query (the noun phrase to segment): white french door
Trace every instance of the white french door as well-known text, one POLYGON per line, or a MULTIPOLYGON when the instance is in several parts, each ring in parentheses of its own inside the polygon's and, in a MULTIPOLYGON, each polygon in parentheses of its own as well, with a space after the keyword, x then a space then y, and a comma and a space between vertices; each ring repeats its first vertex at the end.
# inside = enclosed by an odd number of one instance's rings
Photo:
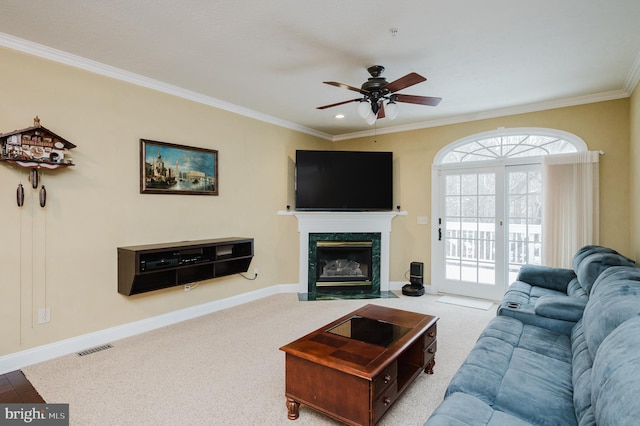
POLYGON ((503 260, 503 225, 503 168, 488 168, 440 171, 439 186, 438 243, 439 260, 436 269, 440 272, 438 279, 439 289, 444 292, 488 299, 497 299, 504 293, 503 260))
POLYGON ((438 284, 439 291, 484 299, 500 300, 508 286, 524 263, 538 263, 541 250, 541 177, 538 165, 515 166, 506 167, 502 165, 495 167, 442 169, 437 172, 437 217, 434 250, 434 278, 438 284))

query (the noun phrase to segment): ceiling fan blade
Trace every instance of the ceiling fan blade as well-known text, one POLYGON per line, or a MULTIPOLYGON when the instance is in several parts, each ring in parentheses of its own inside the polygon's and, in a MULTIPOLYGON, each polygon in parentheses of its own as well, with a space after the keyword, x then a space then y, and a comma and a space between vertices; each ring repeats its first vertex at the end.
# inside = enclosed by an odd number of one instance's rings
POLYGON ((389 90, 390 94, 395 92, 419 83, 426 81, 426 78, 414 72, 412 72, 394 81, 387 84, 382 88, 389 90))
POLYGON ((431 106, 437 106, 441 102, 442 98, 436 97, 429 97, 412 95, 398 94, 393 96, 395 96, 395 101, 398 102, 417 104, 431 106))
POLYGON ((349 100, 336 103, 328 105, 318 107, 315 109, 325 109, 341 105, 361 100, 361 98, 357 98, 355 99, 349 100))
POLYGON ((380 101, 379 106, 380 104, 379 109, 377 115, 377 119, 381 119, 385 117, 384 103, 380 101))
POLYGON ((363 94, 367 94, 370 93, 366 91, 359 88, 358 88, 341 83, 338 82, 328 81, 323 82, 323 83, 334 86, 354 91, 363 94))

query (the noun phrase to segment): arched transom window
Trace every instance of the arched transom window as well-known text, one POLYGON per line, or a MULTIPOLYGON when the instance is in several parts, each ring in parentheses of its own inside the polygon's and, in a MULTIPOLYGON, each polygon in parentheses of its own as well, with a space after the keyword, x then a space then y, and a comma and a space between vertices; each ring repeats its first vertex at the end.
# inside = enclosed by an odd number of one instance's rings
POLYGON ((530 157, 537 157, 553 154, 572 153, 586 150, 586 143, 574 135, 556 130, 540 129, 499 129, 495 131, 475 135, 458 141, 446 147, 438 155, 435 160, 435 164, 457 164, 461 163, 530 157))

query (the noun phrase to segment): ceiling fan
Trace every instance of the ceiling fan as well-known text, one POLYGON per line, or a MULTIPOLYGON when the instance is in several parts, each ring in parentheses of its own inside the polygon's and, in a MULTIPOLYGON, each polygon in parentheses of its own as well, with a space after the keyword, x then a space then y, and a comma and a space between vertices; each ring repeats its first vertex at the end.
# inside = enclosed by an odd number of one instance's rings
POLYGON ((390 83, 387 82, 385 78, 381 76, 385 69, 382 65, 374 65, 367 69, 371 76, 360 88, 358 88, 341 83, 329 81, 322 82, 326 84, 351 90, 359 93, 364 96, 328 105, 317 107, 317 109, 325 109, 353 102, 359 102, 358 109, 359 114, 370 124, 374 123, 376 119, 387 117, 393 119, 397 116, 398 108, 396 102, 400 102, 431 106, 437 106, 443 98, 401 94, 394 93, 416 84, 426 81, 426 78, 414 72, 408 74, 390 83), (384 102, 386 100, 386 107, 384 102))

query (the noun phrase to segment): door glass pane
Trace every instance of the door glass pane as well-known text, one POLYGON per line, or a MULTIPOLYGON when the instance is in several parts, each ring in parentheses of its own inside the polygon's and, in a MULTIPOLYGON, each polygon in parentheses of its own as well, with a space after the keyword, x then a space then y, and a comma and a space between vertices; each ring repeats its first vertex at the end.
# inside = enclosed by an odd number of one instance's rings
POLYGON ((538 167, 532 166, 522 170, 508 172, 508 254, 509 282, 515 281, 518 272, 523 264, 541 264, 542 242, 541 238, 542 210, 542 177, 538 167))
POLYGON ((478 227, 478 260, 479 272, 478 279, 479 283, 492 284, 496 282, 495 259, 495 246, 496 242, 495 223, 495 218, 483 218, 479 220, 478 227))
POLYGON ((494 173, 466 173, 464 174, 447 176, 445 181, 446 189, 445 203, 444 210, 446 214, 444 238, 446 259, 445 278, 451 280, 459 280, 471 283, 496 284, 495 262, 496 242, 496 179, 494 173))
POLYGON ((446 176, 446 180, 445 189, 446 195, 459 195, 460 193, 460 176, 458 175, 448 175, 450 176, 446 176))
POLYGON ((477 184, 478 179, 477 178, 478 174, 465 174, 461 176, 461 193, 464 195, 475 195, 478 193, 477 184))

